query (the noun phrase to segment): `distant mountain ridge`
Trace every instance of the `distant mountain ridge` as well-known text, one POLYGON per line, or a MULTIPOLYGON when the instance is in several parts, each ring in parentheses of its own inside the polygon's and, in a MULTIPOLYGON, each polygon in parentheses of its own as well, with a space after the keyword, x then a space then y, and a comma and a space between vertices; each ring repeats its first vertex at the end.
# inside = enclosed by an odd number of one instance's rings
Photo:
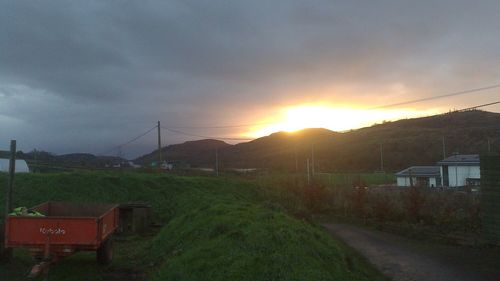
MULTIPOLYGON (((474 111, 455 112, 427 117, 394 121, 341 133, 335 132, 325 129, 307 129, 293 133, 280 132, 248 142, 231 145, 221 141, 211 140, 192 141, 181 144, 164 147, 161 152, 168 161, 181 161, 195 167, 213 167, 215 159, 215 149, 217 148, 221 168, 264 168, 287 171, 304 170, 308 158, 312 161, 314 149, 315 171, 372 171, 382 169, 381 150, 383 155, 383 170, 396 171, 411 165, 426 165, 435 163, 443 158, 443 137, 445 141, 446 156, 456 152, 470 154, 486 152, 488 148, 488 139, 490 139, 490 147, 492 151, 500 152, 500 114, 485 111, 473 110, 474 111)), ((133 161, 143 164, 156 160, 157 150, 150 153, 133 161)))
MULTIPOLYGON (((128 162, 127 160, 120 157, 112 156, 98 156, 88 153, 74 153, 57 155, 44 151, 32 150, 34 151, 27 152, 17 151, 16 158, 26 160, 30 166, 37 165, 45 166, 76 167, 103 168, 119 164, 128 162)), ((0 158, 10 158, 10 152, 6 151, 0 151, 0 158)))
MULTIPOLYGON (((315 172, 349 171, 373 171, 382 169, 381 153, 383 156, 383 169, 387 171, 397 171, 412 165, 431 165, 443 158, 443 137, 445 142, 445 152, 448 157, 452 153, 475 154, 488 152, 488 139, 491 152, 500 153, 500 113, 472 110, 474 111, 455 112, 427 117, 394 121, 341 133, 319 128, 306 129, 293 133, 279 132, 247 142, 232 145, 219 140, 207 139, 171 145, 162 148, 162 158, 170 162, 181 163, 185 166, 210 168, 214 167, 216 149, 220 168, 260 168, 287 171, 305 171, 307 160, 314 161, 315 172)), ((128 162, 123 158, 111 156, 97 156, 87 153, 76 153, 57 155, 42 151, 33 151, 26 153, 18 151, 16 156, 20 159, 26 159, 29 163, 96 168, 102 168, 128 162)), ((146 166, 158 160, 158 154, 157 150, 137 158, 133 162, 146 166)), ((0 158, 8 158, 10 153, 0 150, 0 158)))
MULTIPOLYGON (((215 159, 215 150, 223 150, 223 149, 231 146, 231 145, 220 140, 204 139, 205 140, 193 141, 187 141, 181 144, 173 144, 162 148, 162 157, 170 162, 182 162, 196 167, 201 166, 208 166, 208 163, 214 163, 215 159)), ((147 166, 149 164, 158 160, 158 149, 148 154, 139 157, 133 160, 134 163, 147 166)))

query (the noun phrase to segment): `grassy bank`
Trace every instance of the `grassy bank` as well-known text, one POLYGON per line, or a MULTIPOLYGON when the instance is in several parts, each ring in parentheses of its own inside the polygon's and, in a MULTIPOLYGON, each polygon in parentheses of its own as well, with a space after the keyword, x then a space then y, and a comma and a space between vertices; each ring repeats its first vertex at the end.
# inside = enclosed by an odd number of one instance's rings
MULTIPOLYGON (((143 279, 150 280, 384 280, 382 276, 351 251, 333 239, 321 229, 303 221, 295 219, 286 214, 279 205, 267 201, 261 186, 249 181, 203 177, 190 177, 129 173, 71 173, 67 174, 34 174, 17 176, 14 197, 14 206, 31 206, 47 200, 58 200, 84 202, 113 202, 148 201, 154 206, 154 220, 165 225, 158 231, 146 236, 132 236, 118 241, 116 259, 112 266, 104 267, 96 266, 92 253, 80 253, 59 263, 51 272, 50 280, 139 280, 143 279)), ((24 251, 16 251, 16 259, 11 265, 1 265, 0 272, 1 276, 16 276, 31 263, 24 251)), ((0 176, 0 186, 5 186, 5 176, 0 176)), ((3 194, 0 194, 0 208, 3 208, 3 194)))

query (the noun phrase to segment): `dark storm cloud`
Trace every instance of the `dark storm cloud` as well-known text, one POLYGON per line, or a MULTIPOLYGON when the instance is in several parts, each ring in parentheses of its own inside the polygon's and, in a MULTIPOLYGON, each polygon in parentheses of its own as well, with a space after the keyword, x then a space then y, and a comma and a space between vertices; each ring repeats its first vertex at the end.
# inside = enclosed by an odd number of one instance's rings
MULTIPOLYGON (((347 100, 359 104, 395 84, 401 84, 412 91, 407 95, 390 95, 399 101, 499 82, 500 42, 497 35, 500 7, 495 1, 298 1, 76 1, 3 1, 0 5, 0 122, 4 144, 11 137, 17 137, 23 149, 37 147, 58 152, 81 151, 97 152, 143 131, 159 119, 169 124, 181 125, 247 122, 254 109, 285 103, 290 100, 347 100), (351 93, 304 93, 301 89, 313 89, 324 85, 354 87, 360 91, 354 98, 351 93)), ((168 135, 168 142, 181 141, 181 136, 168 135)), ((456 107, 466 105, 471 99, 458 99, 456 107)), ((148 150, 147 142, 154 143, 153 138, 134 150, 148 150)), ((489 100, 482 95, 472 101, 489 100)), ((206 134, 232 134, 214 131, 206 134)))

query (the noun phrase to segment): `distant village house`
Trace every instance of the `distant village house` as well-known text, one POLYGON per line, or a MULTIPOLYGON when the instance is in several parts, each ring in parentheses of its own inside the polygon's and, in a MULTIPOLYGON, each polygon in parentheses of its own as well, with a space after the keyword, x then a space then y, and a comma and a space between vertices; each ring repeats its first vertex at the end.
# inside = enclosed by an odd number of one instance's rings
POLYGON ((397 183, 398 186, 406 187, 415 186, 432 187, 436 187, 441 185, 441 175, 439 166, 413 166, 406 169, 396 173, 397 183))
POLYGON ((450 157, 446 158, 442 160, 436 164, 440 166, 442 178, 442 185, 450 187, 471 186, 479 185, 480 181, 480 162, 479 155, 474 154, 472 155, 454 155, 450 157))
POLYGON ((480 182, 480 164, 479 155, 475 154, 470 155, 454 155, 440 161, 434 166, 413 166, 396 173, 397 185, 403 187, 415 186, 434 187, 442 186, 447 187, 478 186, 480 182))

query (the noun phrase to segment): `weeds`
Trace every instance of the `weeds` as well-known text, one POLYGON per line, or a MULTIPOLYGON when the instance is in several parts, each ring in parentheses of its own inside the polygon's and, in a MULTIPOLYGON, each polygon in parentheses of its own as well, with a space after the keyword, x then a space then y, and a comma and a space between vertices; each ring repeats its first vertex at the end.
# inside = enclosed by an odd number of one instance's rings
POLYGON ((367 183, 360 177, 354 177, 350 186, 327 185, 322 181, 316 181, 309 185, 305 182, 296 179, 288 181, 284 180, 265 187, 271 190, 267 194, 274 194, 274 201, 281 202, 288 212, 299 215, 299 217, 310 217, 316 215, 331 215, 347 218, 360 219, 364 222, 382 226, 386 226, 392 229, 399 228, 398 232, 415 233, 428 233, 437 237, 448 236, 455 236, 459 233, 464 236, 471 235, 478 236, 481 228, 479 203, 476 195, 472 193, 452 191, 432 191, 423 187, 401 188, 378 188, 372 189, 367 187, 367 183))

